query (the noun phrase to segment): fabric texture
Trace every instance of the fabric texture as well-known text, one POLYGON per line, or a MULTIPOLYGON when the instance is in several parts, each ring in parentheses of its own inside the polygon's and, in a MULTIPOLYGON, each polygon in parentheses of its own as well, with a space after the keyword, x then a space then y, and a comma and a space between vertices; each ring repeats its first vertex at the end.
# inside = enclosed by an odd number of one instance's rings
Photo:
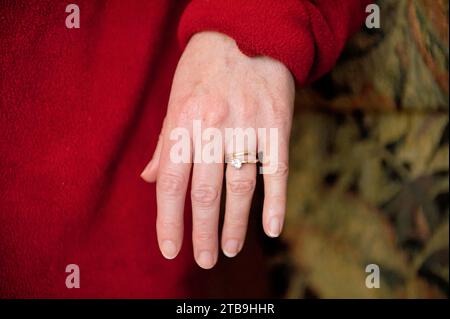
POLYGON ((186 207, 186 227, 184 243, 180 254, 174 261, 166 261, 158 250, 155 231, 155 186, 144 183, 139 176, 153 152, 165 113, 172 79, 182 48, 193 33, 204 30, 217 30, 235 38, 243 52, 250 55, 268 55, 280 60, 291 69, 299 83, 311 81, 330 69, 335 62, 346 40, 364 16, 361 4, 365 2, 356 0, 328 1, 283 1, 194 1, 188 5, 182 1, 98 1, 78 0, 81 22, 80 29, 66 29, 66 2, 45 0, 15 1, 1 0, 0 6, 0 298, 32 297, 49 298, 72 297, 192 297, 199 282, 192 255, 190 232, 190 203, 186 207), (68 264, 78 264, 81 274, 81 289, 66 289, 66 268, 68 264))
POLYGON ((200 31, 209 30, 219 31, 229 35, 236 41, 241 51, 250 56, 265 55, 281 61, 288 67, 295 76, 298 84, 303 85, 316 79, 329 71, 336 61, 348 37, 360 28, 366 5, 372 2, 367 0, 320 0, 316 1, 302 0, 290 0, 278 1, 268 0, 224 1, 194 0, 187 7, 180 22, 179 35, 180 42, 185 45, 192 34, 200 31))

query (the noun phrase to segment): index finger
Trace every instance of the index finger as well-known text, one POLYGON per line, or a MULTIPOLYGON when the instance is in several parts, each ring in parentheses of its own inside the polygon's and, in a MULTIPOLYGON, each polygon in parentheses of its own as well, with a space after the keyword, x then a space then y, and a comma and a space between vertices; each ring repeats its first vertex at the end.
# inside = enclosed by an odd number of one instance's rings
POLYGON ((189 131, 185 129, 188 137, 186 143, 190 143, 183 149, 188 154, 182 154, 182 158, 174 158, 175 143, 180 143, 173 140, 177 130, 182 132, 183 128, 169 128, 164 132, 159 167, 156 184, 157 198, 157 221, 156 225, 158 241, 161 252, 165 258, 170 259, 175 258, 181 248, 183 237, 183 218, 185 203, 185 198, 188 185, 191 167, 191 157, 192 155, 189 131))

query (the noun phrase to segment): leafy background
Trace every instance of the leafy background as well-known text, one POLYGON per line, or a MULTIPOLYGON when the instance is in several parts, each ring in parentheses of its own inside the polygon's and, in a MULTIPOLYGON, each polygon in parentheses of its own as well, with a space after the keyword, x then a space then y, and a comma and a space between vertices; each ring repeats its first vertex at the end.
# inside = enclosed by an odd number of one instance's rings
POLYGON ((381 10, 382 28, 376 31, 364 30, 353 38, 334 71, 311 87, 298 91, 298 105, 292 137, 288 212, 283 244, 271 254, 272 279, 274 292, 280 297, 297 298, 307 297, 318 298, 431 298, 448 297, 449 273, 449 228, 448 51, 448 1, 434 0, 378 0, 381 10), (380 266, 381 289, 367 289, 365 285, 365 266, 374 263, 380 266))

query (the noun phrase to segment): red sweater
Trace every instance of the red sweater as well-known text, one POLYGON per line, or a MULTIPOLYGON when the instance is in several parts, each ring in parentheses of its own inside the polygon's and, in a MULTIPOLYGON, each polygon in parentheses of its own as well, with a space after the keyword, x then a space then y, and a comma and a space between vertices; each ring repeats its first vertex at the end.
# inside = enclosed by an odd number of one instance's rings
POLYGON ((299 84, 307 83, 328 71, 334 64, 347 38, 360 26, 367 0, 240 0, 230 1, 195 0, 188 4, 174 0, 110 0, 106 1, 74 0, 80 9, 81 25, 79 29, 67 29, 65 25, 67 1, 35 0, 9 0, 0 2, 0 297, 184 297, 190 295, 189 275, 194 267, 189 230, 180 256, 172 261, 165 260, 158 251, 155 230, 155 187, 145 183, 138 177, 152 154, 166 109, 173 74, 183 47, 193 33, 204 30, 216 30, 227 34, 236 40, 241 50, 248 55, 268 55, 282 61, 294 74, 299 84), (65 267, 73 263, 79 265, 81 273, 81 289, 67 289, 65 267))

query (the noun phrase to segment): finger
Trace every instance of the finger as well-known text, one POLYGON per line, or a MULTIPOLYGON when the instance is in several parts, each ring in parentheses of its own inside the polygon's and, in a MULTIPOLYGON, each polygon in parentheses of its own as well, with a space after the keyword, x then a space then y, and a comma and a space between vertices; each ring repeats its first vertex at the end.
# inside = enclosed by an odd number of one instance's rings
POLYGON ((144 169, 140 176, 147 182, 151 183, 156 181, 157 175, 157 171, 159 167, 159 164, 161 153, 163 141, 162 137, 164 136, 164 131, 166 127, 166 116, 163 121, 163 125, 162 126, 160 136, 159 134, 157 145, 151 160, 150 161, 144 169))
POLYGON ((159 246, 163 255, 168 259, 174 258, 178 253, 181 247, 183 235, 183 218, 186 194, 191 167, 190 158, 191 160, 191 145, 187 145, 185 149, 189 152, 188 156, 189 160, 188 163, 184 162, 179 163, 171 159, 171 149, 174 145, 175 141, 170 140, 169 135, 170 130, 161 138, 163 139, 159 167, 157 174, 157 183, 156 187, 157 193, 157 234, 159 246))
POLYGON ((157 173, 159 166, 160 159, 162 147, 162 135, 160 135, 158 141, 155 151, 152 158, 145 168, 141 174, 141 178, 145 180, 146 182, 151 183, 155 182, 157 177, 157 173))
POLYGON ((199 266, 205 269, 211 269, 215 264, 218 257, 218 227, 220 203, 220 199, 223 177, 223 163, 214 163, 210 164, 204 163, 195 163, 193 170, 191 196, 193 215, 193 246, 195 259, 199 266))
POLYGON ((222 233, 222 250, 227 257, 234 257, 239 253, 243 246, 245 239, 250 208, 256 181, 256 164, 244 164, 241 169, 237 169, 227 164, 226 173, 226 201, 225 218, 222 233))
POLYGON ((281 233, 283 226, 286 206, 287 188, 288 169, 289 135, 278 128, 279 136, 275 142, 270 138, 266 138, 258 144, 259 148, 258 151, 262 153, 263 161, 262 168, 263 170, 264 188, 263 226, 266 234, 271 237, 278 237, 281 233))

